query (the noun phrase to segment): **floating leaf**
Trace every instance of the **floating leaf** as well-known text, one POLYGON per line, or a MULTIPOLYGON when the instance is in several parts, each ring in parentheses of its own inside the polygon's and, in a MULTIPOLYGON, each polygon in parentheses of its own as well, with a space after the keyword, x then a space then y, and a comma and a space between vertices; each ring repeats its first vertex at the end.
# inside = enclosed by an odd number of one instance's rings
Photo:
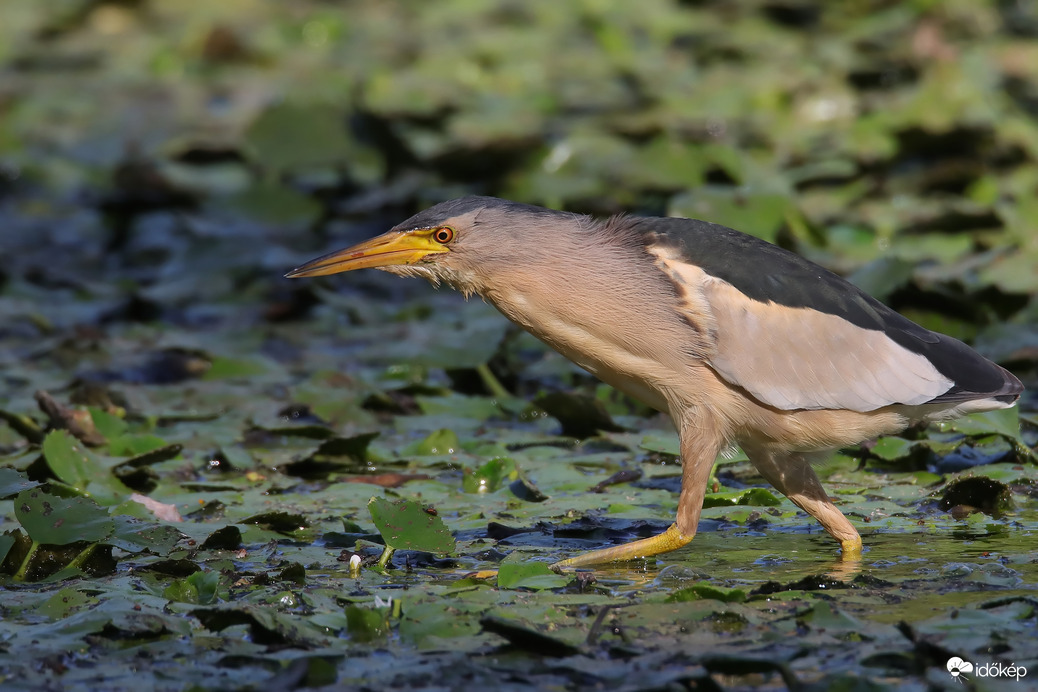
POLYGON ((88 408, 95 427, 105 438, 112 440, 126 433, 130 425, 124 419, 97 407, 92 406, 88 408))
POLYGON ((28 480, 24 474, 10 468, 0 468, 0 499, 6 499, 24 490, 40 486, 40 483, 28 480))
POLYGON ((345 612, 347 620, 347 630, 352 640, 360 642, 369 642, 384 638, 390 630, 389 621, 389 608, 368 608, 352 605, 345 608, 345 612))
POLYGON ((80 609, 97 603, 98 599, 75 588, 63 588, 55 593, 35 610, 36 613, 54 620, 59 620, 67 618, 80 609))
POLYGON ((466 617, 466 613, 460 612, 454 604, 434 602, 426 603, 405 604, 399 626, 400 639, 422 648, 427 644, 431 647, 442 648, 441 640, 476 635, 480 628, 475 617, 466 617))
POLYGON ((241 545, 241 530, 236 526, 226 526, 210 533, 201 545, 201 549, 206 550, 214 550, 225 549, 229 550, 236 549, 241 545))
POLYGON ((981 435, 994 433, 999 434, 1011 440, 1020 440, 1019 408, 1015 406, 1010 408, 973 414, 944 424, 945 428, 968 435, 981 435))
POLYGON ((871 447, 870 452, 881 459, 888 461, 895 461, 906 457, 910 455, 916 446, 916 442, 893 436, 885 436, 878 439, 875 444, 871 447))
POLYGON ((777 506, 781 504, 781 500, 770 491, 764 488, 749 488, 741 490, 718 493, 710 493, 705 496, 703 504, 704 508, 714 507, 744 505, 753 506, 777 506))
POLYGON ((91 457, 82 444, 63 429, 49 432, 43 442, 42 450, 49 467, 60 480, 82 492, 86 489, 91 480, 110 475, 108 471, 91 457))
POLYGON ((552 589, 564 587, 570 582, 572 577, 556 573, 551 570, 548 563, 529 559, 529 555, 514 552, 500 563, 497 583, 499 588, 506 589, 514 589, 521 588, 535 590, 552 589))
POLYGON ((419 503, 406 499, 395 502, 376 497, 369 500, 368 507, 372 520, 387 546, 395 549, 414 550, 443 554, 453 552, 455 545, 454 538, 441 519, 428 511, 419 503))
POLYGON ((251 516, 240 520, 240 524, 256 525, 269 530, 285 534, 289 534, 307 529, 309 525, 308 519, 302 515, 279 511, 272 511, 251 516))
POLYGON ((431 433, 423 440, 409 446, 405 449, 405 454, 422 456, 431 455, 446 455, 453 454, 460 449, 460 441, 456 433, 449 429, 441 429, 431 433))
POLYGON ((666 602, 673 603, 709 599, 721 601, 727 603, 741 603, 747 601, 747 594, 745 590, 734 588, 730 589, 718 587, 707 584, 697 584, 677 591, 666 597, 666 602))
POLYGON ((112 518, 114 525, 113 533, 107 542, 129 552, 137 552, 146 551, 156 555, 168 555, 173 549, 185 536, 173 526, 146 522, 123 515, 118 515, 112 518))
POLYGON ((40 544, 64 545, 80 541, 103 542, 112 535, 115 525, 107 511, 91 499, 83 497, 60 497, 36 489, 23 491, 14 500, 16 517, 31 538, 40 544))
POLYGON ((249 625, 252 641, 287 644, 303 648, 327 646, 329 639, 325 633, 302 618, 293 614, 280 613, 273 609, 250 605, 229 604, 215 607, 192 610, 190 614, 197 619, 209 630, 218 632, 236 625, 249 625))
POLYGON ((507 458, 502 457, 492 459, 476 469, 465 469, 463 477, 463 490, 467 493, 492 493, 499 489, 505 480, 516 471, 514 460, 507 458))

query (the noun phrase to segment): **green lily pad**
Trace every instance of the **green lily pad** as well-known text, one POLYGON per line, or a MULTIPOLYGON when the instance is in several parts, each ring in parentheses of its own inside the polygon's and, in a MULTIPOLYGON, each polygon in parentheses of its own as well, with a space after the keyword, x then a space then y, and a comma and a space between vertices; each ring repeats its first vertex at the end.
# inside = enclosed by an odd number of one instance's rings
POLYGON ((60 620, 68 617, 75 612, 85 607, 98 603, 98 599, 78 589, 69 587, 58 591, 39 606, 36 612, 53 620, 60 620))
POLYGON ((874 446, 870 450, 872 454, 886 461, 892 461, 904 458, 908 456, 916 446, 917 442, 894 436, 886 436, 878 439, 874 446))
POLYGON ((130 425, 125 420, 104 410, 93 406, 88 408, 95 427, 99 433, 109 440, 112 440, 126 433, 130 425))
POLYGON ((83 497, 58 497, 37 489, 23 491, 14 500, 16 518, 31 538, 41 544, 64 545, 80 541, 99 542, 107 540, 115 530, 115 524, 107 511, 91 499, 83 497))
POLYGON ((467 493, 492 493, 499 489, 506 480, 515 475, 516 467, 514 460, 507 458, 494 458, 474 470, 466 469, 463 478, 463 490, 467 493))
POLYGON ((173 526, 142 521, 123 515, 117 515, 112 518, 114 525, 114 530, 108 542, 113 545, 129 552, 137 552, 146 551, 158 555, 168 555, 176 544, 186 537, 173 526))
POLYGON ((1019 409, 1015 406, 1010 408, 973 414, 954 421, 943 424, 943 428, 969 435, 998 434, 1012 440, 1020 440, 1019 409))
POLYGON ((347 620, 347 630, 352 640, 360 642, 370 642, 384 638, 390 631, 388 608, 367 608, 354 605, 345 607, 345 612, 347 620))
POLYGON ((450 429, 441 429, 433 432, 424 439, 405 448, 404 454, 408 455, 425 456, 446 455, 453 454, 460 449, 460 441, 457 435, 450 429))
POLYGON ((716 493, 710 493, 705 496, 703 504, 704 508, 742 505, 757 506, 777 506, 781 504, 781 500, 768 490, 764 488, 748 488, 735 491, 716 493))
POLYGON ((44 440, 42 446, 43 453, 49 467, 60 480, 82 492, 86 490, 88 484, 93 480, 110 476, 109 472, 89 454, 80 442, 63 430, 55 430, 50 432, 44 440))
POLYGON ((425 603, 405 604, 399 626, 400 639, 420 647, 441 648, 443 645, 441 640, 472 636, 480 632, 477 619, 463 612, 459 613, 456 607, 446 603, 425 603))
POLYGON ((428 512, 420 503, 406 499, 394 502, 374 497, 367 503, 372 520, 387 546, 395 549, 416 550, 440 554, 451 553, 455 548, 455 540, 441 518, 428 512))
POLYGON ((163 597, 174 601, 196 605, 208 605, 215 602, 220 579, 220 573, 213 571, 205 571, 199 570, 183 578, 176 580, 163 591, 163 597))
POLYGON ((14 469, 8 468, 0 468, 0 499, 5 499, 27 489, 38 487, 40 483, 28 480, 24 474, 14 469))
POLYGON ((710 599, 728 603, 741 603, 747 601, 747 594, 745 590, 736 588, 723 588, 706 584, 698 584, 676 591, 667 597, 665 601, 671 603, 710 599))
POLYGON ((515 589, 519 588, 537 590, 560 588, 569 583, 571 576, 557 574, 550 569, 548 563, 530 560, 529 556, 514 551, 499 566, 497 583, 499 588, 506 589, 515 589))

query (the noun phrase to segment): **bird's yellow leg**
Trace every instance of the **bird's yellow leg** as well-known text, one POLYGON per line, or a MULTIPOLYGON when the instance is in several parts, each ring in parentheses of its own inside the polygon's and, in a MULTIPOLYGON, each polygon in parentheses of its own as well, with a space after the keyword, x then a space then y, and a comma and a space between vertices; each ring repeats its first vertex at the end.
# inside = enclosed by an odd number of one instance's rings
POLYGON ((664 533, 658 535, 617 546, 592 551, 554 563, 552 569, 558 571, 569 568, 580 567, 613 562, 628 561, 672 551, 687 545, 694 538, 694 532, 689 535, 684 534, 678 529, 676 524, 672 524, 664 533))
POLYGON ((715 458, 720 448, 720 440, 702 435, 702 427, 695 429, 699 434, 687 434, 683 428, 681 445, 683 470, 682 485, 677 514, 677 521, 661 534, 618 546, 596 550, 555 563, 551 567, 555 571, 598 564, 625 561, 656 555, 679 549, 691 542, 696 532, 704 498, 715 458))
POLYGON ((795 504, 817 520, 829 534, 839 541, 843 559, 851 561, 861 560, 862 542, 858 531, 832 502, 810 464, 809 456, 799 453, 782 453, 744 448, 752 463, 766 480, 795 504))

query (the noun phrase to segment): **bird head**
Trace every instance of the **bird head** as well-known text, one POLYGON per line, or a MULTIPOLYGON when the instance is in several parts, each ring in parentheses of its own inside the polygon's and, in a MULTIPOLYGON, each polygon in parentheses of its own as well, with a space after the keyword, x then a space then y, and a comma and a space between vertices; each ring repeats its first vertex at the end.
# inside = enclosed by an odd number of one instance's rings
POLYGON ((582 217, 489 197, 469 196, 439 204, 417 214, 383 234, 353 246, 324 255, 285 274, 289 278, 314 277, 372 267, 399 275, 423 277, 434 284, 444 282, 466 293, 480 293, 487 277, 494 274, 496 266, 514 266, 523 252, 527 257, 537 252, 534 240, 539 232, 550 232, 549 227, 558 228, 559 222, 582 217))

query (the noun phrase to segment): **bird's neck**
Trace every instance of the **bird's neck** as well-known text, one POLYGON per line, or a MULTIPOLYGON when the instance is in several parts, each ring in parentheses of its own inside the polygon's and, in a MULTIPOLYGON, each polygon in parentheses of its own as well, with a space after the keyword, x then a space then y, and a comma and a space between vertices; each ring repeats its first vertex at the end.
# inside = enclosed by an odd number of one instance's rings
POLYGON ((660 410, 669 410, 668 383, 680 380, 691 363, 693 350, 674 346, 691 346, 689 326, 680 319, 675 300, 668 300, 674 289, 648 256, 605 243, 573 243, 568 252, 554 253, 550 259, 533 257, 499 270, 508 274, 481 283, 475 290, 507 317, 595 376, 660 410))

